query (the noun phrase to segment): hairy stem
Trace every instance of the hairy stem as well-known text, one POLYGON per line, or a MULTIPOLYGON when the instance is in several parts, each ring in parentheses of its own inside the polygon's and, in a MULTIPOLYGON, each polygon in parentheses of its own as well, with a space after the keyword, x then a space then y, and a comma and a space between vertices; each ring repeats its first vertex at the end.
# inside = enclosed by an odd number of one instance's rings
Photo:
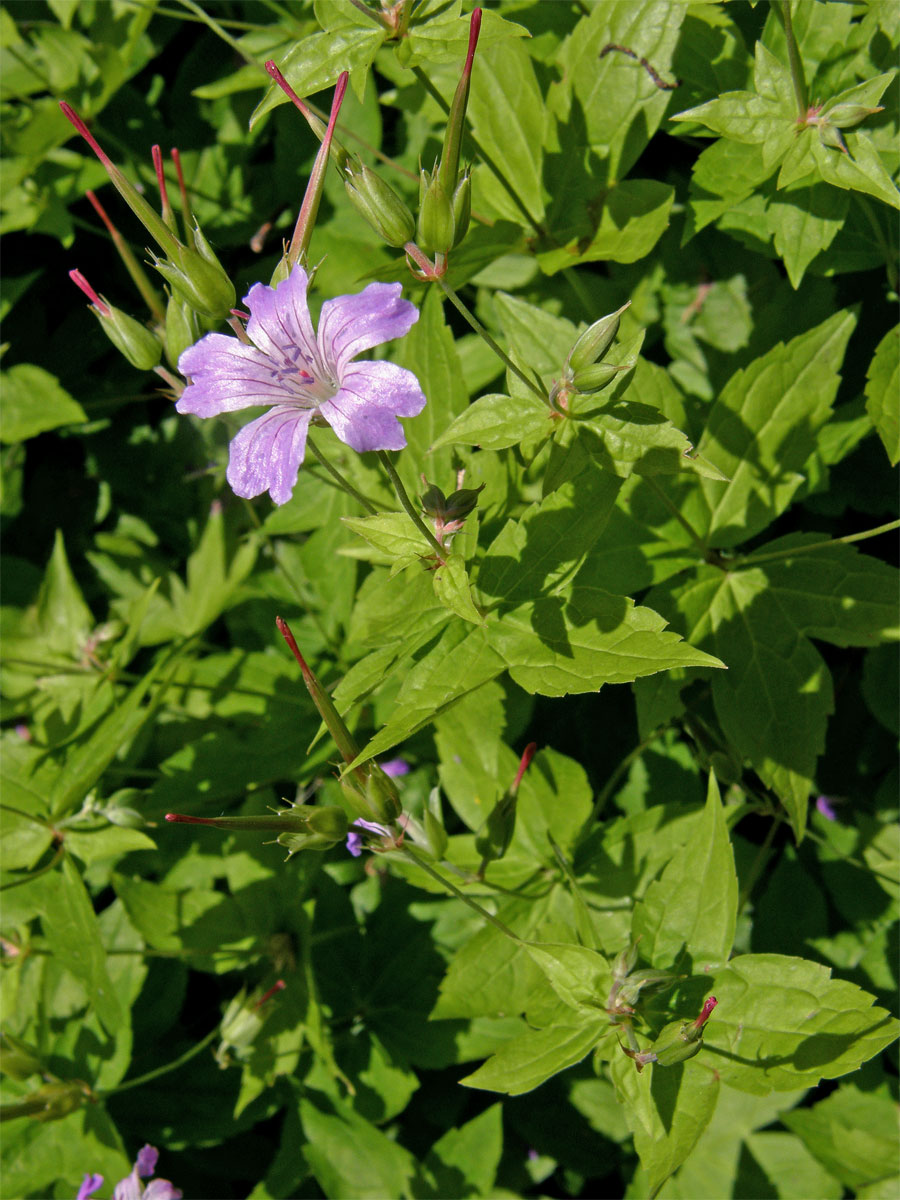
POLYGON ((387 452, 378 450, 378 456, 384 467, 393 485, 401 504, 415 525, 427 540, 437 555, 441 564, 446 561, 446 549, 440 545, 435 536, 428 528, 420 516, 412 502, 387 452))
POLYGON ((512 361, 473 314, 466 306, 452 287, 442 277, 436 280, 448 298, 472 328, 513 373, 536 395, 546 404, 549 403, 546 393, 512 361))
POLYGON ((308 436, 307 445, 319 462, 343 490, 359 503, 370 515, 375 515, 378 511, 375 506, 354 487, 324 455, 312 439, 308 436))
POLYGON ((464 893, 411 850, 404 847, 402 853, 454 895, 474 910, 485 920, 495 927, 506 936, 517 943, 521 943, 522 939, 500 920, 481 906, 471 897, 464 893))

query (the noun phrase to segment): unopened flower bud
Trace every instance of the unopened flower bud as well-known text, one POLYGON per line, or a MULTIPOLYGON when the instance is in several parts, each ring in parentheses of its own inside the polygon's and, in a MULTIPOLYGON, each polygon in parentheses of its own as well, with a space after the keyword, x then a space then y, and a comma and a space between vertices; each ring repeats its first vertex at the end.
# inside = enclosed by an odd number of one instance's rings
POLYGON ((602 359, 614 340, 618 331, 621 315, 630 305, 630 300, 618 310, 599 319, 580 335, 570 351, 567 360, 567 367, 574 373, 595 363, 602 359))
POLYGON ((43 1071, 43 1064, 36 1049, 25 1042, 8 1034, 0 1034, 0 1073, 20 1082, 43 1071))
POLYGON ((415 231, 415 221, 412 213, 400 196, 376 173, 358 160, 351 160, 344 173, 346 189, 351 202, 386 244, 395 247, 402 247, 413 238, 415 231))
POLYGON ((483 858, 478 874, 482 874, 488 862, 502 858, 508 850, 515 830, 518 789, 522 778, 536 750, 536 743, 530 743, 523 753, 515 779, 489 815, 481 833, 475 838, 475 848, 483 858))
POLYGON ((92 301, 91 308, 110 340, 129 362, 133 366, 140 370, 151 370, 159 363, 162 353, 162 346, 158 338, 141 323, 110 304, 93 290, 78 270, 69 271, 70 278, 92 301))
POLYGON ((392 822, 400 815, 402 808, 397 789, 391 778, 387 776, 381 767, 372 762, 366 786, 366 797, 372 814, 378 821, 392 822))
POLYGON ((418 245, 428 253, 447 253, 454 244, 455 224, 451 201, 435 172, 429 181, 426 175, 418 217, 417 236, 418 245))
POLYGON ((826 147, 838 150, 844 154, 849 154, 848 150, 840 129, 829 124, 825 121, 818 123, 818 134, 820 142, 826 147))
POLYGON ((613 979, 618 982, 623 981, 633 969, 637 961, 639 944, 639 938, 618 954, 612 964, 613 979))
POLYGON ((200 338, 202 332, 197 314, 180 293, 174 290, 169 297, 166 309, 165 334, 166 355, 170 364, 176 368, 180 355, 200 338))
POLYGON ((830 110, 822 113, 821 119, 826 123, 839 129, 852 128, 860 123, 867 117, 876 113, 883 111, 883 106, 867 106, 849 103, 841 103, 830 110))
POLYGON ((221 319, 227 316, 235 306, 236 294, 232 284, 199 228, 195 226, 194 233, 197 249, 180 246, 172 252, 169 258, 155 260, 153 265, 198 314, 215 319, 221 319))
POLYGON ((460 489, 445 497, 441 489, 434 484, 430 484, 421 497, 422 510, 429 516, 445 525, 452 521, 461 521, 472 512, 477 505, 479 495, 485 485, 481 484, 477 489, 460 489))
POLYGON ((170 822, 197 824, 210 826, 228 831, 247 831, 273 832, 279 835, 276 839, 280 844, 291 847, 291 852, 303 848, 326 849, 340 841, 346 836, 348 821, 345 812, 338 806, 325 806, 295 805, 276 814, 248 816, 204 818, 181 814, 167 813, 165 819, 170 822))
POLYGON ((716 997, 709 997, 705 1003, 699 1017, 694 1021, 673 1022, 664 1028, 655 1044, 656 1062, 663 1067, 675 1065, 696 1055, 702 1047, 703 1027, 717 1003, 716 997))
POLYGON ((284 989, 286 985, 283 980, 279 980, 261 996, 257 990, 248 994, 243 988, 229 1003, 221 1022, 222 1041, 216 1051, 216 1060, 223 1069, 232 1064, 232 1051, 236 1051, 239 1058, 252 1046, 270 1014, 276 1010, 268 1002, 273 994, 284 989))
POLYGON ((630 369, 633 363, 615 364, 601 362, 575 371, 572 379, 572 383, 576 391, 583 394, 592 394, 598 392, 609 385, 620 372, 630 369))
POLYGON ((82 1107, 91 1099, 91 1091, 87 1084, 80 1080, 50 1082, 17 1103, 3 1106, 2 1110, 3 1120, 18 1116, 28 1116, 40 1121, 59 1120, 82 1107))
POLYGON ((452 197, 452 209, 454 221, 454 234, 453 247, 458 246, 463 240, 468 230, 471 213, 471 177, 470 172, 467 168, 460 176, 459 181, 452 197))

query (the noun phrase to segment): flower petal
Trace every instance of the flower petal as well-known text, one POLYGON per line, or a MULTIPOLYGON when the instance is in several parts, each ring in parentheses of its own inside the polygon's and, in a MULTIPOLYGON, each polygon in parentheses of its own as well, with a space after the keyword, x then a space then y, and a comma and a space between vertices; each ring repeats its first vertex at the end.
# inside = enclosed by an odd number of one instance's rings
POLYGON ((140 1177, 149 1177, 154 1174, 159 1155, 158 1150, 148 1143, 144 1145, 138 1153, 135 1163, 135 1167, 140 1177))
POLYGON ((406 444, 405 434, 396 417, 417 415, 425 405, 426 399, 414 374, 405 369, 384 361, 364 361, 349 365, 342 373, 340 390, 332 399, 322 402, 318 410, 332 427, 339 438, 352 448, 360 452, 379 449, 401 450, 406 444))
POLYGON ((104 1176, 100 1174, 85 1174, 84 1179, 78 1191, 76 1200, 88 1200, 102 1185, 104 1181, 104 1176))
MULTIPOLYGON (((244 300, 252 314, 246 328, 248 335, 256 346, 279 363, 286 359, 299 365, 300 361, 315 366, 318 362, 318 347, 307 303, 308 276, 303 268, 295 266, 289 277, 273 288, 261 283, 253 285, 244 300)), ((317 378, 321 371, 314 371, 317 378)))
POLYGON ((400 283, 371 283, 360 294, 337 297, 322 304, 318 333, 318 342, 324 360, 334 365, 339 370, 356 355, 375 346, 405 335, 420 316, 418 310, 411 302, 401 299, 402 287, 400 283))
POLYGON ((139 1178, 136 1165, 130 1174, 116 1184, 113 1195, 113 1200, 141 1200, 143 1188, 139 1178))
POLYGON ((227 479, 235 494, 244 498, 252 498, 267 490, 276 504, 283 504, 288 500, 297 481, 300 465, 303 461, 309 421, 312 415, 311 411, 281 405, 244 426, 230 444, 227 479))
POLYGON ((182 1191, 174 1187, 169 1180, 158 1178, 151 1181, 145 1188, 142 1200, 182 1200, 183 1195, 182 1191))
POLYGON ((296 393, 280 379, 275 366, 263 352, 225 335, 212 332, 183 352, 179 359, 179 371, 192 380, 176 403, 176 411, 203 417, 209 417, 253 406, 277 404, 294 398, 296 393))

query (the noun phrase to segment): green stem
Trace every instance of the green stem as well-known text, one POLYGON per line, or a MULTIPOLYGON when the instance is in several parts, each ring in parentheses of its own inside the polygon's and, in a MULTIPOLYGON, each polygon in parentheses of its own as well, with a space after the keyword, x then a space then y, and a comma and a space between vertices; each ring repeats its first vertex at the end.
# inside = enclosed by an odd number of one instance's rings
POLYGON ((500 920, 459 889, 422 859, 413 851, 406 847, 400 852, 432 877, 450 892, 474 910, 485 920, 491 924, 507 937, 517 943, 522 943, 521 939, 500 920))
POLYGON ((895 520, 874 528, 837 538, 758 555, 751 554, 735 560, 734 566, 754 565, 763 562, 793 557, 835 545, 848 544, 873 537, 900 528, 900 520, 895 520))
POLYGON ((154 1079, 178 1069, 197 1055, 219 1035, 221 1029, 217 1025, 206 1036, 177 1059, 170 1063, 157 1068, 143 1075, 102 1091, 97 1090, 97 1095, 102 1098, 141 1086, 154 1079))
POLYGON ((231 37, 220 24, 192 0, 178 0, 184 7, 195 14, 198 19, 204 23, 232 49, 247 65, 258 66, 261 71, 265 72, 264 66, 245 50, 237 40, 231 37))
POLYGON ((647 738, 640 743, 621 760, 614 769, 598 795, 593 807, 588 824, 592 825, 598 818, 619 781, 635 760, 641 756, 647 748, 659 738, 661 730, 657 729, 647 738))
POLYGON ((739 916, 749 899, 752 891, 767 861, 775 835, 779 827, 783 822, 779 816, 774 816, 765 838, 752 863, 739 894, 737 912, 739 916))
POLYGON ((413 522, 429 543, 437 555, 440 562, 445 564, 447 551, 440 544, 419 515, 411 501, 396 470, 386 451, 378 451, 377 453, 393 485, 401 504, 413 522))
POLYGON ((521 370, 517 366, 501 348, 484 327, 465 305, 451 286, 441 277, 437 281, 450 301, 471 327, 514 374, 533 392, 546 404, 549 404, 548 396, 538 385, 521 370))
POLYGON ((805 121, 808 109, 807 91, 804 71, 793 30, 791 12, 791 0, 780 0, 777 9, 781 16, 784 27, 791 75, 798 108, 798 121, 805 121))
POLYGON ((64 846, 60 843, 53 858, 46 864, 42 867, 30 872, 25 876, 8 882, 0 886, 0 891, 7 891, 23 884, 29 883, 43 874, 53 869, 61 859, 65 852, 64 846))
POLYGON ((880 250, 884 257, 889 285, 895 292, 900 286, 900 278, 895 260, 895 254, 885 237, 882 227, 868 198, 859 193, 853 193, 853 198, 862 209, 871 226, 880 250))
MULTIPOLYGON (((160 6, 153 9, 154 16, 167 16, 181 21, 208 24, 203 18, 195 15, 190 15, 174 10, 160 6)), ((224 19, 220 21, 220 26, 236 29, 242 32, 264 30, 268 32, 271 26, 231 19, 224 19)), ((137 9, 145 6, 146 0, 122 0, 128 8, 137 9)))
POLYGON ((682 514, 678 508, 651 476, 644 476, 643 481, 654 493, 688 534, 690 538, 705 560, 710 552, 698 533, 682 514))
MULTIPOLYGON (((484 149, 469 128, 468 135, 482 160, 511 198, 528 223, 539 236, 546 232, 536 218, 534 218, 523 201, 492 158, 484 149)), ((413 67, 413 72, 419 82, 440 107, 446 115, 450 115, 450 106, 444 99, 420 66, 413 67)))
POLYGON ((308 435, 307 446, 323 467, 335 480, 342 489, 354 499, 371 515, 375 515, 379 510, 354 487, 322 453, 312 439, 308 435))

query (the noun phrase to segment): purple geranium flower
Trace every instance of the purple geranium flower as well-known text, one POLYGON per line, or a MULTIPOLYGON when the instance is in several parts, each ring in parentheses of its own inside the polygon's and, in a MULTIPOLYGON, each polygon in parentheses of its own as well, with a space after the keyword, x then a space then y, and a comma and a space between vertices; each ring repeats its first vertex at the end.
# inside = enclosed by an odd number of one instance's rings
POLYGON ((155 1147, 146 1144, 138 1153, 132 1172, 117 1184, 114 1191, 114 1200, 182 1200, 182 1192, 165 1179, 154 1179, 144 1187, 140 1179, 152 1176, 156 1168, 158 1153, 155 1147))
POLYGON ((251 313, 246 329, 252 345, 219 333, 210 333, 180 355, 179 370, 191 381, 176 404, 177 412, 210 417, 250 407, 271 406, 270 411, 243 427, 231 443, 227 479, 237 496, 249 498, 268 490, 276 505, 288 501, 303 461, 309 423, 329 424, 340 439, 356 451, 403 449, 407 442, 397 416, 414 417, 424 408, 425 397, 414 373, 385 361, 352 361, 359 353, 406 334, 419 317, 417 307, 401 298, 401 284, 370 283, 360 294, 338 297, 323 303, 317 334, 313 328, 307 302, 308 275, 299 265, 275 288, 255 283, 244 300, 251 313))
MULTIPOLYGON (((362 853, 365 843, 362 835, 355 832, 352 827, 347 836, 346 845, 347 849, 352 856, 359 857, 362 853)), ((391 837, 391 831, 382 825, 359 818, 353 822, 353 826, 361 828, 384 837, 391 837)))
POLYGON ((381 768, 386 775, 393 777, 400 777, 409 774, 411 768, 408 762, 401 758, 397 758, 380 763, 381 768))

